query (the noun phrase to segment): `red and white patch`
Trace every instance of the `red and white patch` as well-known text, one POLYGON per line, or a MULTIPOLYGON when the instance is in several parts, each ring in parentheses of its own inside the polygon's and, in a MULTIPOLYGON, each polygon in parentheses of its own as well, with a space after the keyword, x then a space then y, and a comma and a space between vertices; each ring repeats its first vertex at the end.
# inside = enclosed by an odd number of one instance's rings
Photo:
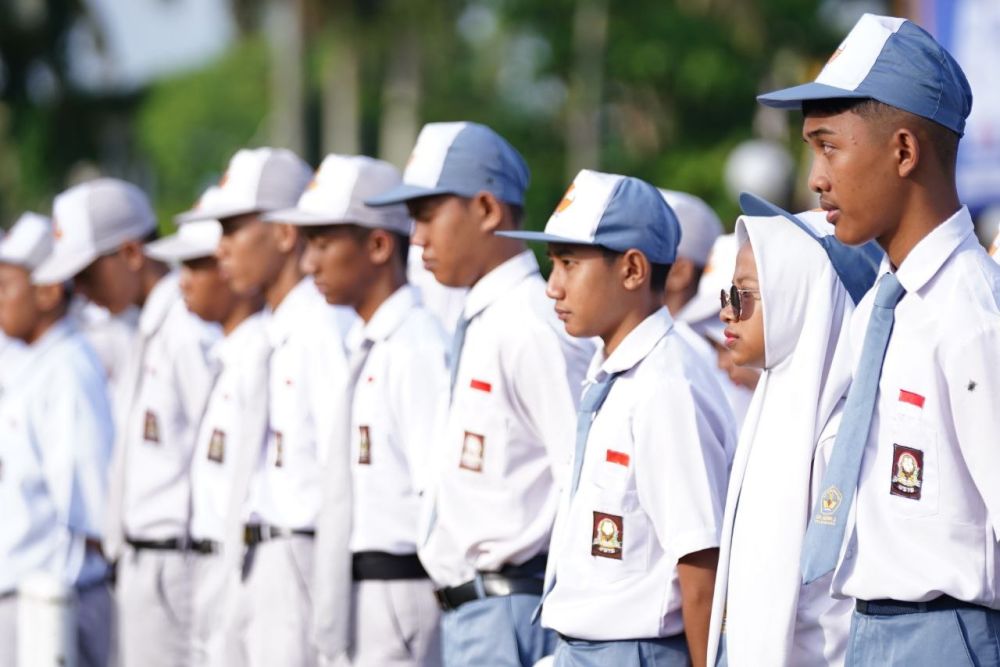
POLYGON ((593 511, 593 523, 591 555, 606 558, 618 560, 622 560, 623 536, 623 518, 622 516, 593 511))
POLYGON ((481 473, 483 469, 485 449, 485 436, 469 432, 465 432, 463 442, 463 446, 458 467, 474 472, 481 473))
POLYGON ((492 388, 491 384, 482 380, 472 379, 470 382, 470 388, 474 390, 481 391, 487 393, 491 393, 492 388))
POLYGON ((922 488, 924 469, 924 456, 923 451, 910 447, 894 444, 890 494, 914 500, 920 500, 922 488))
POLYGON ((361 465, 371 465, 371 449, 370 430, 369 426, 361 425, 363 426, 359 426, 359 454, 358 463, 361 465))
POLYGON ((921 409, 924 407, 925 397, 917 393, 902 389, 900 389, 899 396, 899 400, 900 402, 909 404, 921 409))
POLYGON ((614 450, 608 449, 606 452, 606 462, 620 465, 628 468, 630 461, 630 457, 628 454, 614 450))

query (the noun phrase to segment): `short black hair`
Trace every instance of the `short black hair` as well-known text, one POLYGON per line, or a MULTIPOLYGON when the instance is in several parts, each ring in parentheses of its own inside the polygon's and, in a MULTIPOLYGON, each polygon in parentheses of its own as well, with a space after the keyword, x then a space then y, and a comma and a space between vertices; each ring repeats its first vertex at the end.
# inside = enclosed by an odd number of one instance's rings
POLYGON ((871 98, 835 98, 822 100, 808 100, 803 102, 802 107, 803 114, 834 115, 850 111, 885 131, 894 131, 902 121, 912 123, 922 139, 926 138, 932 147, 941 167, 948 173, 954 173, 956 167, 958 147, 961 138, 958 133, 936 122, 871 98))
MULTIPOLYGON (((660 294, 664 292, 666 280, 671 268, 672 264, 666 264, 650 262, 651 267, 650 274, 650 288, 654 294, 660 294)), ((602 252, 604 259, 608 264, 612 264, 625 254, 602 246, 598 246, 602 252)))
MULTIPOLYGON (((320 236, 340 232, 350 235, 357 243, 363 243, 375 229, 353 224, 329 224, 331 225, 307 226, 298 227, 307 240, 320 236)), ((393 231, 385 230, 393 236, 395 243, 395 254, 405 272, 407 268, 410 243, 410 236, 393 231)))

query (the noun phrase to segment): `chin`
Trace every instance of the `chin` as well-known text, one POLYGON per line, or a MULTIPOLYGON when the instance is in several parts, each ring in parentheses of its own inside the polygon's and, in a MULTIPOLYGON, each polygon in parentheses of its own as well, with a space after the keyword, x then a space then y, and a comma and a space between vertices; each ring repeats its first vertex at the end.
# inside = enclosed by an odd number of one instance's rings
POLYGON ((852 246, 856 246, 861 245, 876 238, 877 234, 873 231, 870 233, 866 233, 861 225, 853 225, 841 219, 834 228, 835 237, 844 244, 852 246))

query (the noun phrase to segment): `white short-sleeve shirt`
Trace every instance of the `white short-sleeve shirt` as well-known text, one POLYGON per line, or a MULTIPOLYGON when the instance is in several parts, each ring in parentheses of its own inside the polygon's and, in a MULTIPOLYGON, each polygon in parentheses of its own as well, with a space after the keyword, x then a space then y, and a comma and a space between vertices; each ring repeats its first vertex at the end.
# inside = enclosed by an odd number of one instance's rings
POLYGON ((550 552, 547 580, 555 582, 543 605, 542 625, 574 638, 604 641, 672 636, 683 631, 677 561, 685 555, 718 546, 730 461, 736 437, 726 399, 709 371, 673 329, 670 313, 663 307, 631 331, 607 359, 599 350, 588 373, 588 385, 611 374, 619 374, 593 421, 589 433, 578 490, 571 500, 568 488, 563 495, 550 552))
POLYGON ((335 439, 334 408, 343 399, 348 373, 343 339, 357 317, 350 309, 328 305, 310 278, 304 278, 285 297, 274 311, 265 311, 267 333, 272 349, 270 361, 269 431, 267 441, 251 485, 249 508, 249 521, 293 529, 313 529, 322 503, 323 470, 329 445, 335 439))
MULTIPOLYGON (((1000 268, 976 241, 969 212, 964 207, 917 244, 895 273, 906 292, 895 311, 895 323, 886 353, 872 425, 865 448, 857 493, 833 586, 835 594, 866 600, 885 599, 927 601, 943 594, 1000 610, 1000 552, 996 536, 1000 533, 1000 487, 995 478, 1000 466, 1000 411, 997 407, 1000 394, 1000 268)), ((874 289, 861 301, 852 321, 852 349, 859 356, 874 301, 874 289)), ((886 260, 878 275, 891 270, 886 260)))
POLYGON ((262 315, 258 313, 249 317, 213 346, 210 355, 217 368, 217 375, 200 426, 191 468, 192 502, 191 535, 198 540, 224 541, 238 458, 244 456, 258 457, 264 444, 257 434, 245 433, 252 393, 267 391, 267 386, 254 386, 253 366, 262 357, 268 344, 262 315))
POLYGON ((129 400, 118 400, 119 405, 130 405, 122 426, 124 433, 119 441, 124 443, 124 486, 123 525, 127 538, 150 540, 186 538, 189 533, 190 503, 190 466, 198 428, 213 377, 208 351, 220 335, 219 326, 207 324, 188 311, 180 294, 178 274, 168 274, 158 282, 148 297, 140 315, 136 344, 145 346, 136 392, 129 397, 129 387, 119 386, 129 400))
POLYGON ((348 337, 348 348, 356 350, 364 338, 373 342, 353 393, 351 435, 351 460, 354 497, 351 548, 353 552, 373 551, 401 554, 416 554, 421 493, 426 485, 426 475, 434 442, 435 422, 447 397, 449 380, 444 333, 436 318, 422 306, 418 292, 413 287, 403 286, 380 306, 365 326, 359 321, 348 337))
POLYGON ((520 564, 547 550, 558 501, 559 486, 567 475, 576 421, 575 406, 586 365, 593 352, 593 342, 567 337, 555 314, 533 253, 524 251, 493 270, 471 288, 462 315, 470 319, 460 359, 454 391, 435 463, 435 483, 424 513, 425 540, 418 555, 437 585, 454 586, 470 580, 477 571, 496 571, 506 564, 520 564))
POLYGON ((0 402, 0 506, 4 515, 0 525, 0 594, 14 591, 25 576, 37 571, 47 572, 69 585, 94 583, 106 577, 106 566, 101 558, 86 548, 86 540, 101 538, 107 491, 107 477, 114 435, 103 370, 81 334, 64 319, 48 330, 41 339, 19 351, 26 363, 2 379, 6 389, 0 402))

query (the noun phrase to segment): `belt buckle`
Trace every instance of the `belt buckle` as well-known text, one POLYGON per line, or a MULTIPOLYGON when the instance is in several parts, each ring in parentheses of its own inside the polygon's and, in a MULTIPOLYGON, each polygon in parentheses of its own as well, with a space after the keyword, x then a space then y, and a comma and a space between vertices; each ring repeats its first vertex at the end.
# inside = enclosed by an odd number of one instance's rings
POLYGON ((254 545, 262 541, 262 533, 260 524, 246 524, 244 528, 244 541, 245 545, 250 546, 254 545))
POLYGON ((450 602, 445 588, 435 588, 434 593, 435 597, 442 611, 449 611, 454 608, 450 602))

